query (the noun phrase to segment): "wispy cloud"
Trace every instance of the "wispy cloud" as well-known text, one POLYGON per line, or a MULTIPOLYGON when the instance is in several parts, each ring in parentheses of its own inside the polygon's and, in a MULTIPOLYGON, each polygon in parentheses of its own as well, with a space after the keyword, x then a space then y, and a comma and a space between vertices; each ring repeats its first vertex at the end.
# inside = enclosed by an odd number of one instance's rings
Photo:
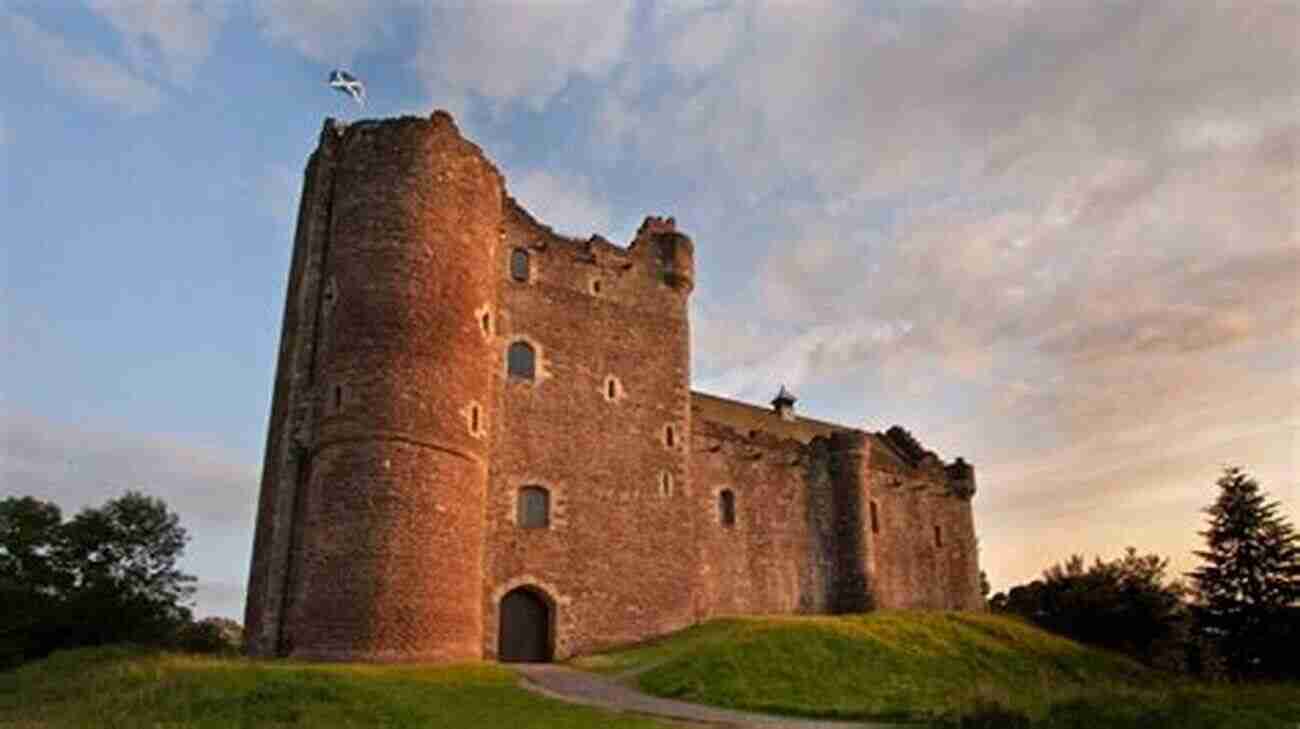
POLYGON ((162 498, 181 515, 184 525, 206 530, 246 529, 251 524, 256 501, 258 468, 253 464, 243 463, 222 449, 190 445, 174 437, 131 434, 64 424, 31 415, 7 414, 1 419, 3 446, 0 450, 0 478, 8 492, 52 500, 68 510, 96 506, 133 488, 162 498))
POLYGON ((44 68, 53 80, 68 90, 113 106, 129 114, 145 113, 157 109, 163 101, 163 94, 157 86, 134 75, 121 65, 96 53, 78 50, 58 35, 43 29, 27 18, 8 11, 0 11, 0 25, 13 40, 14 46, 29 61, 44 68))
POLYGON ((509 192, 533 215, 560 233, 585 238, 594 233, 609 235, 612 220, 610 210, 593 188, 589 179, 581 176, 550 172, 542 170, 533 170, 509 178, 509 192))
POLYGON ((575 77, 602 79, 625 57, 634 7, 631 0, 557 0, 552 2, 522 4, 493 1, 466 6, 454 5, 454 11, 434 11, 428 33, 414 63, 433 96, 474 94, 496 105, 520 103, 539 111, 575 77))
POLYGON ((288 46, 308 57, 325 63, 350 64, 358 53, 393 35, 397 26, 397 12, 405 3, 396 4, 379 0, 318 0, 309 4, 291 0, 254 0, 253 9, 261 30, 271 42, 288 46))
POLYGON ((85 0, 90 8, 107 20, 110 25, 122 35, 130 58, 135 68, 149 74, 165 77, 174 82, 188 84, 193 78, 197 68, 211 53, 215 38, 225 18, 226 2, 203 2, 199 0, 85 0))

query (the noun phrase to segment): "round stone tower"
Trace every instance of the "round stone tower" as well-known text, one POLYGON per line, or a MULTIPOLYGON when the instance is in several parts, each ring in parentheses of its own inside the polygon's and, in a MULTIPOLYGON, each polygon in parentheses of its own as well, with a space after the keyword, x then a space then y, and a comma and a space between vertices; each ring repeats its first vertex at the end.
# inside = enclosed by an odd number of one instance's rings
POLYGON ((312 424, 303 444, 277 652, 300 658, 336 660, 455 660, 481 657, 483 625, 481 593, 484 516, 493 384, 499 358, 492 345, 503 188, 500 175, 475 146, 462 138, 448 114, 437 112, 432 117, 360 122, 331 129, 332 182, 319 269, 319 301, 311 360, 312 424))

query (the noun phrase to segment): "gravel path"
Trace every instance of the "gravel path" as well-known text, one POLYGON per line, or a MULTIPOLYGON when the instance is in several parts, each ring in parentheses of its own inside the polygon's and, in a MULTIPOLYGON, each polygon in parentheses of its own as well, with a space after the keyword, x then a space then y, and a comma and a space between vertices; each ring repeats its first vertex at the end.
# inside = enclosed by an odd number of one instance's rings
POLYGON ((523 678, 521 684, 527 689, 569 702, 687 722, 694 724, 733 727, 740 729, 899 729, 908 725, 803 719, 730 710, 651 696, 602 676, 554 664, 510 664, 523 678))

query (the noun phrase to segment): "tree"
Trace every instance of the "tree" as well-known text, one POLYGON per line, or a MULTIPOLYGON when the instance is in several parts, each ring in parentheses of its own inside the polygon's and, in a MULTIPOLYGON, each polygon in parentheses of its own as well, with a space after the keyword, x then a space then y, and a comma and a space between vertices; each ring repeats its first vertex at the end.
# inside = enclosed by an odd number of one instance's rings
POLYGON ((76 577, 61 560, 62 532, 62 516, 58 506, 29 497, 0 500, 0 669, 49 652, 43 646, 58 644, 62 639, 64 622, 61 618, 64 596, 76 577))
POLYGON ((990 604, 994 610, 1013 613, 1056 633, 1084 642, 1122 651, 1149 662, 1155 661, 1155 648, 1174 634, 1183 616, 1182 599, 1184 588, 1176 582, 1166 582, 1168 560, 1154 554, 1140 555, 1130 546, 1123 556, 1110 562, 1096 558, 1092 566, 1086 566, 1083 556, 1077 555, 1044 571, 1042 579, 1014 587, 1008 593, 995 595, 990 604))
POLYGON ((193 593, 193 578, 176 567, 188 539, 177 515, 169 511, 162 500, 131 491, 96 508, 87 508, 65 523, 57 506, 29 497, 4 499, 0 504, 0 624, 0 667, 44 655, 59 648, 122 641, 162 644, 173 639, 178 629, 190 621, 190 611, 185 604, 193 593))
POLYGON ((1230 672, 1241 678, 1296 670, 1292 652, 1299 633, 1296 628, 1296 604, 1300 599, 1300 540, 1291 524, 1279 515, 1280 503, 1269 499, 1254 479, 1238 467, 1227 467, 1216 483, 1220 494, 1204 512, 1208 517, 1208 528, 1200 533, 1206 540, 1206 549, 1194 552, 1204 563, 1188 574, 1196 590, 1198 621, 1203 633, 1215 640, 1230 672))
POLYGON ((22 588, 47 594, 65 587, 70 576, 57 561, 62 515, 57 505, 40 501, 31 497, 0 500, 0 588, 7 591, 22 588))

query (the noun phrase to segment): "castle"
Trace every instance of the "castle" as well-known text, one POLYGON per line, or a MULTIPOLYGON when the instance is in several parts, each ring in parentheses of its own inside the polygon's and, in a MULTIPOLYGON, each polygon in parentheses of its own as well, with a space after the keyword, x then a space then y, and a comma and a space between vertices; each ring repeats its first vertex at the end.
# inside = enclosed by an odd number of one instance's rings
POLYGON ((330 660, 551 660, 656 636, 722 614, 857 612, 877 608, 974 609, 982 606, 971 504, 975 473, 961 458, 947 465, 900 427, 879 434, 797 416, 783 387, 769 409, 691 391, 688 301, 694 285, 693 242, 668 219, 648 217, 628 246, 558 236, 508 197, 501 174, 443 111, 430 116, 339 124, 328 119, 306 169, 291 265, 261 487, 246 612, 247 648, 254 655, 330 660))

